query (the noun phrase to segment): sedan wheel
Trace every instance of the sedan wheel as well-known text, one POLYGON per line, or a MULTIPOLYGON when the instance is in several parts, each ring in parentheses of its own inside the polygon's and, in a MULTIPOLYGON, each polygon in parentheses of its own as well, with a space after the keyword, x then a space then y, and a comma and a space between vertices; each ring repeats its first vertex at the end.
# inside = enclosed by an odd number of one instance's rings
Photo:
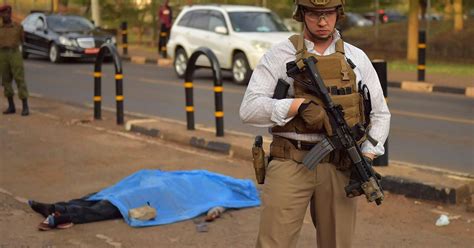
POLYGON ((59 49, 56 44, 51 44, 49 52, 49 58, 51 62, 55 63, 59 63, 61 60, 61 58, 59 53, 59 49))
POLYGON ((188 60, 185 50, 181 48, 179 48, 176 52, 174 60, 174 68, 176 75, 180 78, 184 78, 186 71, 187 64, 188 60))
POLYGON ((235 84, 244 85, 244 84, 248 84, 252 71, 250 67, 247 59, 244 53, 238 53, 233 57, 232 70, 233 80, 235 84))

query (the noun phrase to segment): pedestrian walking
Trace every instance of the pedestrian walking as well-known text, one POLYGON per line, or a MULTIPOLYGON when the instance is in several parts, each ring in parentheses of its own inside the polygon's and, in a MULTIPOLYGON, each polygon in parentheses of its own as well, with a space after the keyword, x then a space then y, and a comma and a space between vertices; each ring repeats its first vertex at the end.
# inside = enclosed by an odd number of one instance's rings
POLYGON ((158 15, 159 15, 160 28, 159 45, 158 43, 159 52, 163 58, 167 58, 167 55, 166 46, 169 39, 171 26, 172 26, 172 10, 169 5, 169 1, 165 0, 163 4, 160 6, 158 15))
POLYGON ((23 39, 23 27, 19 24, 12 22, 12 9, 10 5, 2 5, 0 8, 1 23, 0 24, 0 73, 2 78, 2 82, 4 94, 8 101, 8 107, 2 114, 12 114, 16 112, 15 105, 13 99, 14 93, 12 83, 14 79, 18 88, 18 95, 23 103, 23 109, 21 113, 24 116, 29 115, 28 102, 28 90, 26 86, 24 69, 23 66, 23 59, 19 47, 23 39))
POLYGON ((313 171, 302 165, 303 159, 310 149, 331 134, 332 128, 322 102, 315 94, 307 90, 304 86, 309 80, 303 59, 313 57, 317 59, 316 65, 326 86, 329 90, 333 101, 342 106, 345 120, 351 127, 360 124, 366 126, 368 131, 358 142, 365 158, 370 165, 375 157, 384 154, 384 144, 389 131, 390 113, 386 104, 377 74, 366 54, 358 48, 342 40, 339 31, 335 29, 336 23, 344 18, 343 0, 295 0, 296 7, 293 18, 305 25, 302 34, 292 36, 270 48, 263 56, 252 74, 240 108, 240 116, 244 123, 262 127, 269 127, 273 138, 270 150, 270 161, 266 169, 266 175, 261 197, 263 202, 256 247, 286 248, 297 247, 297 239, 302 226, 306 211, 309 204, 313 224, 317 231, 317 248, 350 247, 353 239, 356 220, 356 199, 347 197, 344 188, 349 183, 352 163, 345 151, 337 149, 322 159, 313 171), (279 78, 287 81, 290 85, 286 99, 273 99, 279 78), (299 70, 286 71, 297 66, 299 70))
POLYGON ((24 38, 23 27, 19 24, 13 22, 11 17, 12 15, 12 8, 8 5, 0 6, 0 72, 4 89, 4 94, 8 101, 8 107, 2 114, 12 114, 16 112, 15 106, 13 98, 14 94, 12 83, 14 79, 17 85, 19 98, 22 100, 23 108, 21 114, 23 116, 29 115, 28 100, 28 91, 24 76, 24 68, 22 55, 19 49, 19 47, 24 38))

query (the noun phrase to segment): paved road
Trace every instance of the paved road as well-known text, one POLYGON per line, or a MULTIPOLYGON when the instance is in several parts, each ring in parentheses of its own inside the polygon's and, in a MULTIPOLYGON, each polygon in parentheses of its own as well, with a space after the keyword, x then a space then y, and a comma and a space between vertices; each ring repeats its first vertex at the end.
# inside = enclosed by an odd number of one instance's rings
MULTIPOLYGON (((389 155, 391 160, 394 160, 470 173, 474 173, 474 161, 472 155, 474 151, 474 99, 456 95, 411 93, 391 88, 389 92, 389 104, 392 114, 389 155)), ((176 78, 170 68, 161 68, 151 65, 138 65, 124 62, 125 111, 135 112, 185 121, 183 81, 176 78)), ((31 92, 43 95, 47 97, 80 104, 92 104, 93 86, 92 72, 93 64, 85 62, 77 62, 55 65, 41 59, 31 59, 26 62, 26 75, 31 92)), ((194 103, 195 107, 196 123, 214 127, 214 100, 212 86, 212 76, 210 70, 196 71, 194 103)), ((224 95, 225 129, 256 134, 267 134, 265 129, 250 127, 241 123, 238 115, 238 111, 245 87, 231 84, 229 75, 224 72, 224 95)), ((104 65, 103 95, 105 107, 115 108, 114 96, 113 65, 104 65)))
MULTIPOLYGON (((55 202, 80 197, 108 186, 141 169, 180 170, 203 169, 238 178, 255 179, 251 163, 226 156, 128 133, 116 125, 110 113, 105 113, 106 121, 83 123, 76 121, 87 117, 88 113, 83 109, 35 97, 32 102, 36 108, 34 114, 27 118, 15 115, 0 118, 0 242, 0 247, 125 247, 171 247, 175 248, 220 247, 246 248, 255 246, 261 207, 227 211, 217 220, 208 224, 209 232, 197 232, 194 221, 202 221, 202 217, 172 224, 145 228, 131 228, 120 219, 80 225, 75 225, 72 229, 41 232, 36 227, 44 219, 27 206, 26 198, 44 202, 55 202)), ((448 205, 411 199, 403 196, 386 192, 386 197, 382 205, 368 204, 363 197, 359 197, 356 229, 353 246, 366 248, 461 247, 471 247, 474 242, 474 213, 467 213, 464 206, 448 205), (441 212, 452 217, 450 225, 440 228, 434 225, 441 212)), ((297 247, 314 247, 317 240, 309 211, 304 218, 297 247)))

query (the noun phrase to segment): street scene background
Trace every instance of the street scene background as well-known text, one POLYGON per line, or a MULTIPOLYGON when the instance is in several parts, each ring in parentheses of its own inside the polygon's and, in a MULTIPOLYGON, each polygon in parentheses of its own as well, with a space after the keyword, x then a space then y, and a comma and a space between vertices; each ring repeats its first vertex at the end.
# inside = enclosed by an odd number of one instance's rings
MULTIPOLYGON (((141 169, 181 170, 204 169, 239 178, 255 180, 251 160, 236 155, 222 154, 166 138, 166 131, 191 137, 201 137, 187 129, 183 80, 175 75, 173 58, 164 58, 159 52, 160 21, 158 11, 164 1, 142 0, 101 1, 81 0, 0 0, 13 6, 14 21, 22 22, 33 10, 78 15, 94 21, 95 25, 114 36, 123 67, 126 125, 115 125, 115 104, 114 65, 109 59, 103 66, 103 117, 101 121, 93 119, 94 59, 66 59, 58 63, 51 63, 47 57, 31 54, 24 61, 26 79, 31 96, 31 117, 0 115, 0 226, 1 232, 0 247, 253 247, 257 236, 260 208, 227 211, 217 220, 208 224, 208 232, 199 232, 196 226, 199 218, 168 225, 137 229, 130 227, 121 219, 74 226, 70 229, 40 233, 36 227, 43 219, 26 205, 28 199, 53 202, 76 198, 100 190, 141 169), (130 132, 130 122, 137 119, 174 123, 153 126, 160 130, 161 135, 150 136, 139 132, 130 132), (120 24, 128 22, 128 51, 125 55, 120 24), (98 8, 100 14, 93 16, 94 8, 98 8)), ((357 16, 354 22, 347 20, 339 27, 344 40, 364 50, 371 60, 387 61, 388 96, 387 101, 392 115, 388 153, 389 165, 380 169, 383 176, 400 178, 403 182, 398 187, 407 187, 406 191, 389 192, 381 207, 369 204, 361 196, 354 247, 471 247, 474 242, 474 158, 474 45, 474 0, 347 0, 346 12, 357 16), (418 81, 418 30, 426 30, 426 76, 423 82, 418 81), (403 88, 404 82, 427 83, 440 90, 422 91, 403 88), (425 186, 436 192, 455 192, 456 198, 452 201, 438 195, 427 200, 428 191, 417 190, 425 186), (440 215, 448 215, 450 222, 447 226, 435 226, 440 215), (414 24, 417 28, 414 33, 409 30, 414 24), (415 12, 417 22, 409 16, 415 12)), ((238 112, 246 86, 234 84, 232 71, 223 71, 225 121, 225 137, 215 137, 213 75, 210 69, 198 69, 194 76, 194 96, 197 130, 206 133, 205 139, 247 147, 249 157, 252 143, 247 140, 262 134, 267 143, 271 139, 266 130, 242 124, 238 112)), ((302 25, 292 20, 293 2, 260 0, 212 1, 169 1, 175 19, 186 4, 238 4, 267 7, 279 16, 291 32, 299 33, 302 25)), ((316 240, 309 212, 299 239, 299 247, 314 247, 316 240)), ((2 97, 0 106, 3 110, 8 104, 2 97)))

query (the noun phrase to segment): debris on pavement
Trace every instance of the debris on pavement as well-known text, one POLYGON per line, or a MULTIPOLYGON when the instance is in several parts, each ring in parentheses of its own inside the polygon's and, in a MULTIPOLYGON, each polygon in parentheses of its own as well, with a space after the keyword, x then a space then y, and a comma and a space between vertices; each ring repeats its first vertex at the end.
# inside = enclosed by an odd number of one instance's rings
POLYGON ((450 221, 449 222, 449 217, 447 215, 443 215, 443 214, 437 219, 436 224, 436 226, 444 226, 449 225, 450 221))

